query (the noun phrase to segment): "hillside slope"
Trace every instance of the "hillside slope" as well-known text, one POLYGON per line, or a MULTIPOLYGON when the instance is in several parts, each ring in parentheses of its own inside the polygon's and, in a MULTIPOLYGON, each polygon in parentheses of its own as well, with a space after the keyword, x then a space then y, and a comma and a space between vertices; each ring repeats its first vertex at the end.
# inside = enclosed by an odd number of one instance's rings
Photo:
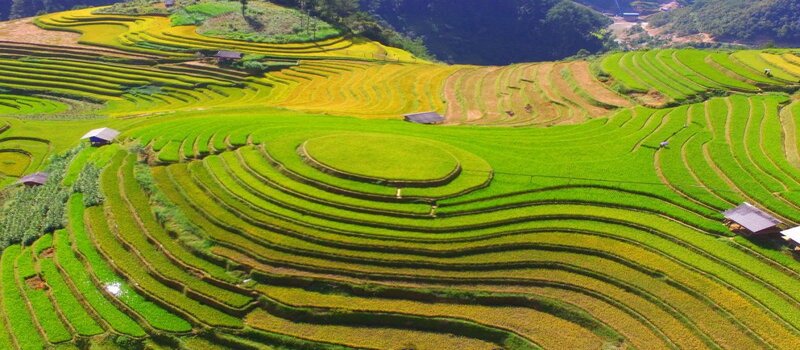
POLYGON ((294 36, 295 42, 258 42, 203 35, 195 25, 172 26, 165 16, 105 13, 89 7, 0 25, 0 349, 81 349, 326 350, 393 349, 441 350, 794 349, 800 348, 800 264, 797 246, 774 233, 753 236, 734 225, 723 225, 723 211, 747 201, 778 221, 777 230, 800 225, 800 55, 789 49, 723 51, 687 49, 617 52, 590 59, 491 66, 453 65, 433 62, 346 32, 322 39, 294 36), (202 55, 226 49, 241 51, 244 61, 271 68, 264 71, 202 55), (444 126, 403 122, 403 114, 430 111, 445 115, 444 126), (84 142, 82 135, 106 127, 121 131, 109 144, 84 142), (17 179, 42 171, 33 178, 23 187, 17 179))
POLYGON ((682 34, 692 34, 700 32, 709 33, 719 40, 728 41, 736 41, 748 43, 763 43, 770 42, 787 45, 800 45, 800 0, 762 0, 758 1, 736 0, 697 0, 688 6, 668 13, 659 14, 650 18, 649 22, 655 26, 662 26, 669 30, 682 34))
POLYGON ((598 33, 607 25, 609 20, 598 13, 571 1, 559 0, 505 0, 476 2, 464 7, 464 1, 452 0, 421 0, 381 1, 361 0, 364 6, 402 32, 422 37, 428 47, 438 58, 449 62, 490 65, 500 65, 518 62, 553 60, 574 55, 582 49, 595 53, 603 48, 604 40, 598 33))

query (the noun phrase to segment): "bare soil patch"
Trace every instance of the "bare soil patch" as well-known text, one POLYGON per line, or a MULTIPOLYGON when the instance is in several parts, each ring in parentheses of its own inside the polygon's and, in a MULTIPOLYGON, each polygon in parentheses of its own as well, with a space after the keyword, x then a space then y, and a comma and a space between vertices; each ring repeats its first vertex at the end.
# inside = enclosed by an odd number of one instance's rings
POLYGON ((54 254, 54 248, 51 247, 46 249, 40 253, 40 257, 43 258, 51 258, 54 254))
POLYGON ((74 47, 85 47, 78 43, 81 34, 71 32, 46 30, 35 25, 32 18, 25 18, 23 19, 0 22, 0 36, 5 41, 16 42, 30 44, 41 44, 74 47))
POLYGON ((25 281, 27 286, 32 289, 35 290, 46 290, 48 287, 46 283, 37 275, 29 278, 25 281))

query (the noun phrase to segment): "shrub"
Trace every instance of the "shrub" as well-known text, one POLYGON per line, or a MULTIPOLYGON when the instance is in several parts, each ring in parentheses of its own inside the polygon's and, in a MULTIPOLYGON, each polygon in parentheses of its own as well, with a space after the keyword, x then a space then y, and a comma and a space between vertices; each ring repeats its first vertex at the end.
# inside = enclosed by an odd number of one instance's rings
POLYGON ((83 193, 83 202, 85 207, 89 207, 101 204, 103 203, 104 197, 99 186, 99 178, 101 171, 101 169, 93 164, 87 163, 79 175, 77 180, 73 186, 73 193, 83 193))

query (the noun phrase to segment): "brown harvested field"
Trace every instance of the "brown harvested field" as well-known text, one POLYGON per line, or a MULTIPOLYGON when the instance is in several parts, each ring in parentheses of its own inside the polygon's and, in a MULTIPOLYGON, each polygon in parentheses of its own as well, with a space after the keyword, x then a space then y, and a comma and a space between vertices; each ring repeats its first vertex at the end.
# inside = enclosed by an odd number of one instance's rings
POLYGON ((458 70, 445 81, 444 97, 447 102, 446 116, 449 123, 509 125, 546 125, 569 124, 607 115, 613 108, 630 106, 631 102, 612 91, 592 76, 587 62, 580 61, 567 63, 542 63, 520 64, 503 67, 469 67, 458 70), (586 89, 580 84, 587 84, 586 89))
POLYGON ((81 35, 77 33, 62 31, 53 31, 40 28, 34 24, 32 18, 25 18, 11 21, 0 22, 0 36, 4 41, 31 44, 38 44, 53 45, 69 47, 87 47, 77 43, 81 35))
POLYGON ((570 75, 569 64, 567 63, 559 63, 554 65, 550 75, 550 78, 553 83, 553 87, 557 90, 557 92, 563 99, 565 101, 580 109, 583 115, 587 117, 598 117, 607 114, 609 110, 593 104, 594 101, 589 100, 577 93, 576 87, 572 86, 568 80, 563 75, 570 75))
POLYGON ((0 22, 0 36, 5 43, 14 43, 30 45, 32 44, 56 46, 72 49, 81 49, 91 53, 100 54, 107 56, 130 57, 138 58, 143 57, 147 57, 147 55, 128 53, 122 51, 109 48, 102 48, 80 44, 79 41, 82 35, 74 32, 51 30, 42 29, 33 23, 33 18, 25 18, 16 20, 0 22))
POLYGON ((604 104, 621 107, 628 107, 634 105, 631 101, 623 97, 609 88, 594 77, 590 70, 588 61, 573 61, 568 66, 573 78, 579 87, 595 100, 604 104))

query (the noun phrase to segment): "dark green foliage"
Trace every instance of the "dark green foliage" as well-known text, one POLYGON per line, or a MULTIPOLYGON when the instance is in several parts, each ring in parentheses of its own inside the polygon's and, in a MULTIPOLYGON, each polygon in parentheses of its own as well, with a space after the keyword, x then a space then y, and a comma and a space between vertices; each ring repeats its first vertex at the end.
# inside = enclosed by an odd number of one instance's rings
POLYGON ((664 26, 680 34, 689 34, 704 32, 727 41, 741 41, 756 42, 765 40, 785 44, 800 43, 800 0, 765 0, 759 1, 737 0, 699 0, 686 7, 667 13, 655 15, 649 19, 650 23, 657 26, 664 26))
POLYGON ((253 60, 242 60, 234 64, 235 67, 249 72, 255 74, 260 74, 285 68, 298 65, 296 64, 298 63, 290 62, 274 61, 276 62, 253 60))
POLYGON ((98 6, 111 4, 119 1, 111 0, 22 0, 0 0, 0 20, 11 19, 34 16, 40 13, 47 13, 67 10, 78 7, 98 6), (9 6, 7 12, 5 6, 9 6))
POLYGON ((375 3, 380 5, 381 1, 364 1, 360 3, 359 0, 273 0, 277 4, 297 8, 311 15, 351 32, 388 45, 401 48, 410 52, 419 57, 427 59, 432 58, 422 39, 410 32, 399 32, 386 22, 377 18, 378 12, 372 12, 367 10, 376 8, 375 3))
POLYGON ((42 235, 64 227, 66 202, 71 191, 61 183, 70 162, 75 155, 80 151, 80 146, 63 154, 52 157, 44 172, 49 172, 49 178, 44 185, 33 187, 23 187, 12 189, 8 198, 0 209, 0 251, 10 245, 18 243, 29 244, 42 235))
POLYGON ((582 5, 562 0, 505 0, 477 2, 465 7, 462 0, 411 0, 397 1, 363 0, 361 4, 402 32, 414 37, 422 37, 432 53, 442 60, 453 62, 483 64, 504 64, 515 62, 558 59, 574 55, 581 49, 596 52, 604 48, 603 29, 609 24, 609 20, 600 14, 582 5))
POLYGON ((161 1, 155 0, 130 0, 116 3, 111 6, 96 11, 95 13, 117 14, 132 15, 166 15, 170 12, 165 8, 161 6, 155 6, 161 3, 161 1))
POLYGON ((89 207, 102 204, 104 198, 99 186, 99 178, 101 173, 101 169, 93 164, 87 163, 79 175, 77 180, 73 186, 73 192, 78 193, 83 193, 83 203, 85 207, 89 207))
MULTIPOLYGON (((623 12, 639 12, 643 14, 658 12, 662 4, 669 3, 671 0, 576 0, 576 2, 589 6, 601 12, 617 14, 623 12)), ((685 3, 685 0, 679 0, 678 3, 685 3)))

